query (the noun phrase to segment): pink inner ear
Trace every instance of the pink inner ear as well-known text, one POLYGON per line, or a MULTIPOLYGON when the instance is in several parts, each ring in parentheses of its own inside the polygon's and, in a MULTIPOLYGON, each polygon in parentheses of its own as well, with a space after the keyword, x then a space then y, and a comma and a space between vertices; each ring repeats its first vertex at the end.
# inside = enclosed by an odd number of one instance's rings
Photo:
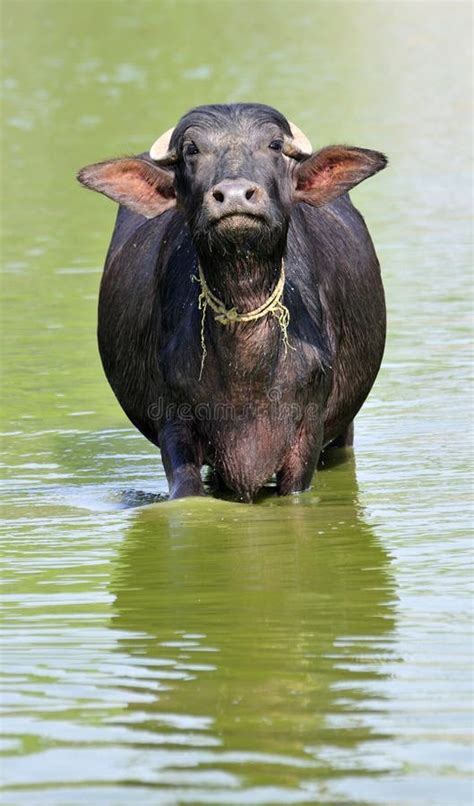
POLYGON ((154 198, 157 194, 169 198, 175 197, 171 178, 160 169, 141 160, 123 160, 114 165, 112 164, 106 174, 106 179, 119 187, 122 192, 127 193, 133 198, 154 198))
POLYGON ((154 201, 157 195, 169 197, 172 188, 160 187, 156 179, 145 170, 138 173, 133 170, 124 169, 121 173, 119 181, 121 187, 121 191, 132 199, 154 201))
POLYGON ((84 185, 105 195, 117 202, 149 218, 159 215, 166 210, 175 205, 176 201, 172 174, 139 158, 114 160, 89 166, 80 171, 78 178, 84 185))
POLYGON ((317 182, 318 187, 322 190, 326 187, 330 187, 333 183, 335 178, 335 171, 333 166, 329 165, 322 168, 318 167, 316 163, 308 172, 306 176, 300 177, 297 184, 297 190, 306 191, 311 190, 317 182))
POLYGON ((297 187, 298 190, 310 190, 316 185, 322 190, 336 185, 341 181, 351 181, 352 176, 360 171, 360 157, 349 151, 335 147, 337 148, 324 150, 308 161, 303 163, 299 181, 297 187))
POLYGON ((306 160, 297 168, 296 189, 296 198, 316 206, 322 205, 337 198, 365 179, 385 167, 387 159, 381 153, 359 148, 347 146, 328 146, 306 160))

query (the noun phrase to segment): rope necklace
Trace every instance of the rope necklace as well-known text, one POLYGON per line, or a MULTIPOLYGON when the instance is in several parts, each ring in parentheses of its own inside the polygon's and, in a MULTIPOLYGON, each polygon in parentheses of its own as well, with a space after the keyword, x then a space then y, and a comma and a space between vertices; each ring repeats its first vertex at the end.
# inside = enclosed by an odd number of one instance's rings
POLYGON ((202 355, 199 380, 201 380, 207 350, 205 343, 205 320, 208 306, 213 312, 215 320, 225 326, 235 323, 255 321, 270 314, 276 317, 280 326, 285 351, 286 355, 289 344, 287 331, 290 319, 288 308, 283 304, 282 299, 285 282, 285 275, 284 264, 282 260, 280 277, 273 291, 263 304, 251 311, 244 313, 239 313, 235 307, 229 308, 211 291, 205 279, 201 266, 198 264, 198 277, 193 275, 192 279, 200 284, 201 289, 198 300, 198 308, 202 312, 200 336, 202 355))

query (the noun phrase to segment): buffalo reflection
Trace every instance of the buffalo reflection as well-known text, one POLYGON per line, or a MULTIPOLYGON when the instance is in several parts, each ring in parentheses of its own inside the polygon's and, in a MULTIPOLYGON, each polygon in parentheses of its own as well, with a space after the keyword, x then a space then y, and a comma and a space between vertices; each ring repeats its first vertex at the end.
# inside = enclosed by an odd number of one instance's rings
POLYGON ((135 512, 112 579, 116 613, 113 624, 120 632, 119 649, 147 669, 151 694, 149 703, 129 703, 127 723, 155 725, 161 731, 171 723, 185 734, 191 724, 198 725, 220 750, 245 752, 248 763, 257 754, 248 776, 261 782, 294 784, 322 769, 331 770, 331 750, 352 749, 378 735, 369 714, 383 711, 384 667, 391 658, 391 643, 395 620, 394 590, 389 557, 360 510, 354 460, 350 460, 320 472, 315 491, 289 499, 266 498, 260 505, 249 506, 210 499, 189 499, 153 506, 135 512), (281 762, 277 771, 258 759, 261 753, 302 759, 309 762, 291 770, 281 762))

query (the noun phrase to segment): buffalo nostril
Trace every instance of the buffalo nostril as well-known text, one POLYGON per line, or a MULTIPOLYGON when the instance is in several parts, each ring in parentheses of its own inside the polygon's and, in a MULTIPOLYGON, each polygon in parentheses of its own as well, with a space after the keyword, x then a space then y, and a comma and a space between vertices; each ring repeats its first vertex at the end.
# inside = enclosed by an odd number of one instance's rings
POLYGON ((245 197, 248 201, 249 200, 254 196, 255 192, 255 188, 249 188, 245 193, 245 197))
POLYGON ((224 201, 224 195, 221 191, 217 190, 216 189, 213 193, 213 198, 214 196, 215 200, 221 203, 224 201))

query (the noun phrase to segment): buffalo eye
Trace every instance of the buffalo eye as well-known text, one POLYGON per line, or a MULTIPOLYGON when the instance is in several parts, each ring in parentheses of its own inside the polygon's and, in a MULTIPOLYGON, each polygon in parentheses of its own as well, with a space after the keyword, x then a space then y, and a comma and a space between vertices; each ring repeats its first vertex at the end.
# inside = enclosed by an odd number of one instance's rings
POLYGON ((184 151, 185 151, 185 155, 188 156, 194 155, 199 153, 199 149, 197 147, 194 142, 193 142, 186 144, 184 151))
POLYGON ((283 141, 281 140, 274 140, 270 143, 269 148, 276 151, 282 151, 283 147, 283 141))

